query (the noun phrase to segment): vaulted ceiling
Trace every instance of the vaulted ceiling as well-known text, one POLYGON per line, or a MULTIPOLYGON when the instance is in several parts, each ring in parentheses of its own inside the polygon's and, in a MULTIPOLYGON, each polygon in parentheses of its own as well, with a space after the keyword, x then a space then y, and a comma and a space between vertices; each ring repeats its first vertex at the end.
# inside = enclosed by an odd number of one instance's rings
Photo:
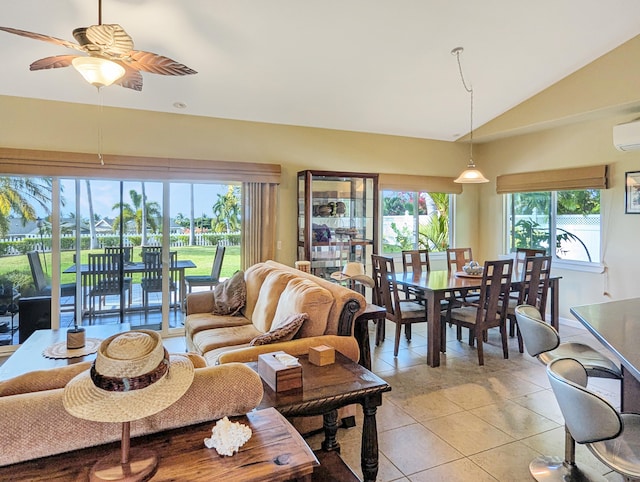
MULTIPOLYGON (((44 57, 74 52, 64 47, 0 32, 0 52, 3 67, 0 79, 0 95, 45 99, 192 115, 446 140, 453 140, 469 132, 469 95, 462 85, 453 47, 465 47, 461 59, 465 78, 474 88, 474 127, 480 126, 632 38, 640 34, 640 3, 636 0, 540 0, 536 2, 505 0, 400 0, 392 2, 365 0, 103 0, 103 23, 118 23, 133 37, 135 48, 168 56, 198 71, 197 75, 169 77, 143 73, 144 84, 142 93, 112 85, 97 92, 72 68, 29 72, 29 63, 44 57)), ((40 33, 72 41, 73 28, 98 24, 98 3, 85 0, 2 0, 0 25, 40 33)))

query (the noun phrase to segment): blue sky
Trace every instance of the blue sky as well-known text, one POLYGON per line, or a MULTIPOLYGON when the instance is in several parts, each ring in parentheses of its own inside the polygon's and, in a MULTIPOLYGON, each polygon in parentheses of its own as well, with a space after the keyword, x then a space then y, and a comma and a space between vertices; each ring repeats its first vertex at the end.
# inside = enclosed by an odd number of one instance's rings
MULTIPOLYGON (((117 214, 112 208, 119 201, 120 187, 120 181, 92 180, 91 187, 94 209, 94 213, 102 217, 114 218, 117 214)), ((194 196, 195 216, 199 217, 204 213, 209 217, 213 216, 212 207, 218 198, 217 194, 224 194, 227 190, 227 184, 194 184, 194 196)), ((171 183, 170 192, 171 203, 170 216, 175 217, 180 212, 188 218, 190 211, 190 183, 171 183)), ((65 205, 62 210, 62 215, 66 216, 75 210, 75 180, 61 180, 65 205)), ((162 207, 162 182, 145 182, 145 187, 148 200, 158 202, 162 207)), ((131 181, 125 181, 123 188, 124 203, 132 204, 129 191, 134 190, 141 194, 141 182, 131 181)), ((85 183, 83 179, 80 184, 81 188, 81 195, 80 206, 82 218, 87 218, 89 213, 85 183)))

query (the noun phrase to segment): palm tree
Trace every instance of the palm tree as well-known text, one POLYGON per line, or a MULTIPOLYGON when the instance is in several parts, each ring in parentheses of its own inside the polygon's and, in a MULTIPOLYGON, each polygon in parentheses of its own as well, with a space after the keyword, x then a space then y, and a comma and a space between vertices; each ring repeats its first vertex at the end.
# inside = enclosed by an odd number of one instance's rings
POLYGON ((230 232, 237 231, 240 225, 240 209, 239 190, 238 186, 229 185, 227 193, 223 195, 218 194, 218 199, 212 208, 215 218, 215 228, 212 229, 217 232, 230 232))
POLYGON ((52 183, 51 178, 15 177, 0 177, 0 236, 3 237, 9 232, 9 216, 13 213, 22 218, 23 226, 29 221, 35 221, 38 217, 34 204, 38 205, 48 213, 50 213, 52 189, 52 183))
MULTIPOLYGON (((136 229, 136 234, 140 234, 146 231, 146 227, 143 232, 143 226, 149 226, 152 232, 157 232, 158 228, 155 220, 161 218, 161 209, 159 203, 155 202, 146 202, 144 211, 147 222, 146 225, 143 222, 143 212, 142 205, 143 196, 133 189, 129 191, 131 200, 131 204, 127 203, 117 203, 113 205, 112 209, 118 211, 122 210, 122 217, 124 226, 130 221, 134 221, 136 229)), ((118 214, 114 220, 113 227, 114 232, 119 231, 120 221, 120 214, 118 214)), ((147 238, 143 236, 143 241, 147 238)))

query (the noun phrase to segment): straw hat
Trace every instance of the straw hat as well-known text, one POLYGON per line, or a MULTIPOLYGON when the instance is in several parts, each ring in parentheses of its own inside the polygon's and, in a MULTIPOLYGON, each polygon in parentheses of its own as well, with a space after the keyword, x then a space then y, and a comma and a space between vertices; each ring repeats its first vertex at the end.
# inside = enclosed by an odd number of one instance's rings
POLYGON ((178 400, 188 389, 194 377, 193 363, 184 355, 173 355, 169 356, 158 333, 150 330, 137 330, 117 334, 105 339, 99 347, 96 359, 90 370, 80 373, 65 386, 63 400, 64 407, 71 415, 84 419, 101 422, 125 422, 139 419, 156 413, 168 407, 178 400))
POLYGON ((365 274, 364 269, 364 264, 357 262, 347 262, 343 268, 341 272, 337 272, 331 273, 330 277, 335 280, 340 281, 348 280, 354 276, 363 275, 365 274))

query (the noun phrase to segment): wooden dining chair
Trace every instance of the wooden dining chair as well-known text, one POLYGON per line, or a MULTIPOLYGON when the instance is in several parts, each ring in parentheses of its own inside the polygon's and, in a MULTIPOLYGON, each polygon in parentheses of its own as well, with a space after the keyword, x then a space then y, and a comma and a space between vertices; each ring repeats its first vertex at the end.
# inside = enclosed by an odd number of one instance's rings
POLYGON ((188 292, 191 293, 194 286, 207 286, 210 290, 220 282, 220 276, 226 247, 217 245, 210 275, 189 275, 184 277, 188 292))
POLYGON ((549 287, 551 267, 551 256, 532 256, 525 259, 524 269, 520 283, 520 289, 515 293, 510 294, 507 312, 507 316, 509 320, 509 336, 517 335, 520 354, 524 352, 523 342, 522 337, 518 328, 515 313, 516 306, 525 304, 537 308, 540 313, 544 313, 546 309, 547 294, 549 287))
POLYGON ((526 260, 526 258, 536 256, 546 256, 546 250, 541 248, 516 248, 515 255, 515 262, 514 269, 516 277, 519 277, 524 271, 526 260))
POLYGON ((459 307, 453 307, 447 311, 445 316, 441 317, 441 343, 442 351, 446 351, 446 333, 445 324, 448 322, 469 329, 469 345, 473 346, 476 340, 479 365, 484 365, 484 358, 483 345, 488 329, 496 327, 500 329, 504 359, 508 358, 507 334, 506 325, 506 315, 513 268, 513 259, 485 262, 479 297, 477 302, 465 303, 459 307))
MULTIPOLYGON (((141 279, 141 286, 143 297, 143 305, 145 312, 145 317, 148 313, 149 307, 149 294, 154 292, 158 293, 162 293, 163 289, 162 266, 162 251, 151 250, 143 253, 144 273, 141 279)), ((174 297, 174 302, 173 307, 177 309, 177 282, 174 277, 176 272, 177 262, 177 252, 173 251, 170 254, 170 270, 169 291, 174 297)))
POLYGON ((130 307, 132 300, 132 279, 127 277, 121 277, 121 272, 120 268, 121 258, 120 254, 88 253, 88 270, 86 275, 88 288, 87 295, 89 302, 89 316, 91 321, 95 317, 96 313, 105 304, 106 296, 119 295, 123 292, 128 292, 127 302, 130 307), (97 310, 95 303, 96 297, 98 300, 97 310))
POLYGON ((447 260, 447 268, 450 273, 458 272, 463 270, 463 266, 467 264, 473 260, 472 248, 468 247, 469 248, 447 248, 446 252, 447 260))
MULTIPOLYGON (((418 249, 414 250, 402 250, 402 258, 403 274, 411 273, 418 276, 419 276, 424 272, 430 272, 430 266, 428 250, 424 249, 418 249)), ((404 290, 406 299, 414 299, 419 301, 421 297, 421 291, 413 289, 405 285, 404 290)))
POLYGON ((386 318, 396 324, 394 343, 394 356, 398 356, 400 338, 402 326, 405 325, 405 334, 409 342, 411 339, 411 333, 410 326, 414 323, 427 322, 425 306, 413 300, 400 299, 399 294, 399 288, 395 280, 396 276, 393 258, 376 255, 372 255, 373 275, 374 282, 380 299, 387 312, 386 318))

